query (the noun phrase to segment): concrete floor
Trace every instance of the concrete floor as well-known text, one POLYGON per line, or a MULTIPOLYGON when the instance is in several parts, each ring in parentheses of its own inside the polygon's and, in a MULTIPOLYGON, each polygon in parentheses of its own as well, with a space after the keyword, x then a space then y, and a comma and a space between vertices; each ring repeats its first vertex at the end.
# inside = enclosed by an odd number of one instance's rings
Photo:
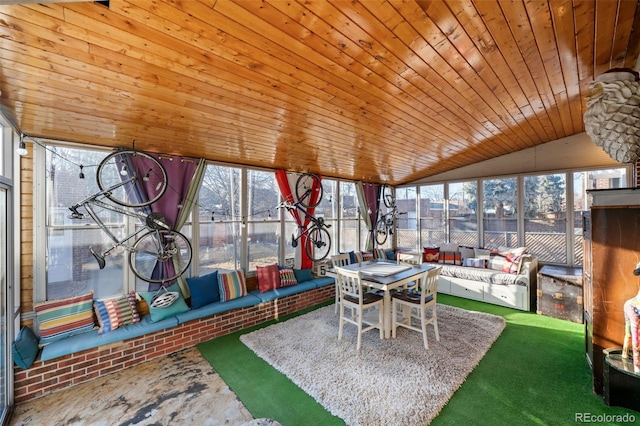
POLYGON ((254 419, 221 378, 195 348, 190 348, 106 376, 17 405, 8 425, 72 425, 76 426, 95 425, 233 425, 277 425, 278 423, 263 419, 254 419))

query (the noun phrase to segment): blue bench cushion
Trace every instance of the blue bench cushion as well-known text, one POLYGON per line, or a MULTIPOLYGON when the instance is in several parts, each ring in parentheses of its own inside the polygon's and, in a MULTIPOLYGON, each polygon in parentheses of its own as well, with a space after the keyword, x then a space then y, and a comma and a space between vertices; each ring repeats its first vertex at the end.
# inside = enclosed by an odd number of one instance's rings
POLYGON ((256 290, 249 292, 258 298, 263 302, 266 302, 299 293, 321 287, 327 285, 334 284, 334 278, 328 277, 319 277, 304 281, 292 286, 282 287, 262 293, 256 290))
POLYGON ((215 302, 196 309, 192 309, 188 311, 178 314, 176 318, 180 324, 193 320, 210 316, 231 310, 256 305, 262 301, 250 293, 248 295, 222 302, 215 302))
POLYGON ((268 301, 325 286, 334 284, 334 278, 328 277, 316 277, 293 286, 283 287, 263 293, 255 289, 245 296, 223 302, 216 302, 169 317, 156 322, 151 322, 150 315, 146 315, 137 323, 124 326, 103 334, 98 334, 97 328, 93 330, 61 339, 43 347, 40 357, 40 361, 47 361, 55 358, 108 344, 142 336, 151 333, 174 327, 180 324, 197 319, 209 317, 213 315, 240 308, 253 306, 268 301))
POLYGON ((140 322, 128 325, 106 333, 98 334, 97 328, 91 331, 71 336, 46 345, 42 349, 40 360, 45 361, 96 347, 137 337, 177 326, 178 322, 177 317, 170 317, 157 322, 151 322, 149 316, 144 316, 140 322))

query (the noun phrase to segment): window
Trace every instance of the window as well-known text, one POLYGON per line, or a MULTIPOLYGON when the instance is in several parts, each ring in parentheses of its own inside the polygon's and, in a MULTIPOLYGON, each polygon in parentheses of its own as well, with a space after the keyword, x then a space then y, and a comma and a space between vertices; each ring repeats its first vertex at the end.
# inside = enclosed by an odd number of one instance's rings
POLYGON ((241 239, 241 229, 243 224, 241 212, 241 183, 242 168, 209 164, 206 169, 199 195, 198 207, 199 215, 199 234, 197 246, 198 262, 198 275, 204 275, 218 269, 236 269, 241 266, 240 262, 242 250, 241 239))
POLYGON ((247 231, 247 243, 249 270, 256 270, 256 266, 261 266, 278 263, 280 232, 280 222, 279 217, 275 209, 280 200, 279 190, 276 181, 274 172, 247 170, 247 192, 246 196, 248 217, 246 221, 247 231))
POLYGON ((524 222, 525 244, 528 251, 542 262, 567 264, 567 239, 566 174, 548 174, 546 175, 524 176, 524 222))
POLYGON ((354 182, 340 182, 340 209, 341 210, 339 231, 340 235, 339 252, 358 251, 360 246, 359 239, 360 217, 358 207, 358 201, 356 193, 356 188, 354 182))
MULTIPOLYGON (((478 205, 478 187, 476 181, 470 181, 466 182, 454 182, 448 184, 448 217, 447 215, 448 226, 449 242, 457 242, 461 245, 474 247, 478 245, 478 217, 477 213, 478 205)), ((448 241, 444 238, 443 241, 448 241)))
MULTIPOLYGON (((424 185, 419 188, 420 194, 420 246, 437 246, 445 241, 445 224, 446 202, 444 198, 444 184, 438 184, 434 185, 424 185)), ((449 209, 453 208, 455 215, 457 212, 458 204, 450 204, 449 209)))
POLYGON ((483 246, 495 248, 499 247, 518 247, 517 220, 516 212, 518 199, 517 184, 517 178, 513 178, 508 178, 484 180, 482 197, 483 203, 483 246))
MULTIPOLYGON (((129 290, 129 277, 126 254, 122 248, 114 249, 106 258, 106 266, 101 271, 96 260, 91 254, 90 247, 99 252, 113 245, 111 240, 86 213, 84 219, 71 219, 69 207, 90 195, 99 191, 95 175, 99 163, 109 153, 105 151, 47 145, 45 165, 46 229, 46 300, 58 299, 83 294, 93 290, 95 298, 101 298, 121 294, 129 290), (83 165, 82 172, 85 178, 80 178, 80 165, 83 165)), ((125 216, 96 208, 96 213, 112 233, 118 237, 126 235, 133 224, 127 222, 125 216)))
POLYGON ((613 188, 626 187, 628 182, 627 169, 622 168, 604 170, 582 171, 575 172, 571 174, 573 178, 573 227, 574 241, 573 245, 574 251, 574 264, 578 266, 583 265, 583 215, 590 210, 591 201, 586 191, 589 189, 608 189, 613 188))
POLYGON ((398 213, 396 228, 397 228, 397 236, 396 245, 400 248, 415 250, 418 246, 417 221, 418 221, 417 212, 417 191, 416 187, 403 187, 395 189, 396 202, 398 213))

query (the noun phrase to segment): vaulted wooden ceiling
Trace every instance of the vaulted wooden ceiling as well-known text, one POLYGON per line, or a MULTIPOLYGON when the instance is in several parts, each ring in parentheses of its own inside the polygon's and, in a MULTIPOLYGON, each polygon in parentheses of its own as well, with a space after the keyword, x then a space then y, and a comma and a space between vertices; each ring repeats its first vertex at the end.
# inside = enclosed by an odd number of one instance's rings
POLYGON ((327 176, 396 184, 407 182, 582 132, 586 98, 593 78, 614 67, 635 68, 640 50, 640 8, 636 0, 429 1, 425 0, 301 1, 153 0, 29 4, 13 0, 0 2, 0 98, 5 115, 24 135, 106 146, 131 146, 134 140, 136 148, 250 165, 320 173, 327 176))

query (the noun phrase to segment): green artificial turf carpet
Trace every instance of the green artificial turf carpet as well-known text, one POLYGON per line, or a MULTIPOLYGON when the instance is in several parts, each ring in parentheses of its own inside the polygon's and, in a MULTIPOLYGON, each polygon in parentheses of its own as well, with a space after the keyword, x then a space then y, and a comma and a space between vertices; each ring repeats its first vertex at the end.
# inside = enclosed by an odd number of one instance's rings
MULTIPOLYGON (((593 394, 591 386, 591 372, 585 359, 584 325, 446 295, 438 295, 438 302, 466 309, 485 312, 505 317, 507 326, 489 351, 431 424, 436 425, 461 424, 484 425, 562 425, 586 423, 585 419, 598 420, 595 424, 624 424, 619 420, 625 415, 635 417, 636 422, 640 422, 640 413, 624 408, 606 406, 601 397, 593 394)), ((256 355, 239 341, 240 335, 276 322, 272 321, 261 325, 202 343, 197 347, 252 414, 256 418, 270 418, 279 421, 283 426, 314 425, 343 425, 344 421, 332 415, 285 377, 256 355)), ((279 319, 284 322, 290 316, 279 319)), ((296 314, 306 313, 309 309, 296 314)))

